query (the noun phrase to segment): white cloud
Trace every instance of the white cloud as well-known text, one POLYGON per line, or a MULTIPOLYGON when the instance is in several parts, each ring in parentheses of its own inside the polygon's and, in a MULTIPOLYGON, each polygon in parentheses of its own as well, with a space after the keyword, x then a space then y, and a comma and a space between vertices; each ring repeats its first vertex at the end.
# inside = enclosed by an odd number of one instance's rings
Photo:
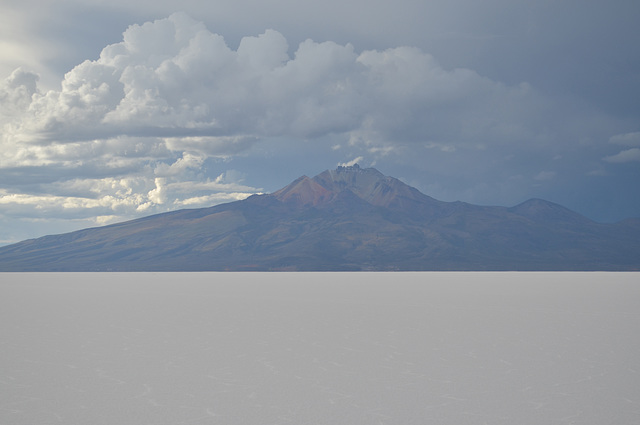
POLYGON ((624 133, 615 135, 609 138, 609 143, 611 144, 629 147, 632 148, 623 150, 616 154, 604 157, 602 160, 609 163, 624 163, 640 161, 640 132, 633 132, 629 133, 624 133))
POLYGON ((85 198, 69 196, 45 195, 13 194, 0 195, 0 203, 4 208, 3 214, 7 215, 11 214, 15 215, 28 216, 48 214, 54 214, 62 212, 71 213, 77 213, 85 216, 94 215, 98 212, 112 211, 116 211, 124 207, 131 206, 136 203, 136 197, 117 197, 106 195, 99 198, 85 198), (29 213, 32 210, 36 211, 29 213))
POLYGON ((199 169, 202 165, 205 159, 201 156, 186 152, 185 152, 182 157, 177 159, 173 164, 169 165, 162 163, 155 168, 154 173, 158 176, 164 177, 169 176, 175 176, 183 173, 191 169, 199 169))
POLYGON ((10 76, 0 84, 0 118, 9 119, 25 111, 31 103, 33 95, 37 93, 37 82, 39 78, 36 74, 25 71, 21 67, 12 72, 10 76))
POLYGON ((155 178, 155 188, 148 192, 148 198, 151 203, 160 204, 160 205, 164 204, 167 200, 166 189, 166 179, 162 178, 155 178))
POLYGON ((365 159, 361 156, 359 156, 350 161, 344 163, 340 163, 337 165, 342 166, 352 166, 356 164, 361 163, 365 159))
MULTIPOLYGON (((35 95, 26 113, 4 132, 4 143, 21 144, 25 150, 32 143, 44 145, 124 137, 162 138, 169 149, 182 144, 198 145, 198 151, 206 153, 229 149, 231 156, 251 145, 253 141, 265 137, 311 138, 334 133, 354 133, 370 143, 381 144, 425 137, 425 133, 453 132, 457 140, 488 133, 503 137, 518 133, 525 124, 514 111, 530 108, 527 102, 531 89, 525 85, 510 87, 492 81, 466 69, 445 70, 429 55, 416 48, 402 47, 380 51, 355 52, 354 46, 308 40, 299 45, 293 58, 288 57, 288 42, 279 32, 269 29, 259 36, 242 38, 237 51, 231 50, 220 35, 212 33, 202 24, 179 12, 166 19, 128 27, 122 42, 105 47, 97 60, 83 62, 66 74, 60 90, 35 95), (486 104, 479 115, 478 104, 486 104)), ((33 80, 21 90, 34 95, 33 80)))
POLYGON ((237 201, 245 199, 252 194, 244 193, 239 193, 234 192, 230 193, 219 193, 184 199, 175 201, 174 204, 177 207, 196 207, 209 206, 215 204, 237 201))
POLYGON ((632 148, 627 150, 624 150, 615 155, 605 157, 604 161, 611 163, 622 163, 640 161, 640 148, 632 148))
POLYGON ((628 133, 620 134, 613 136, 608 141, 613 144, 628 146, 635 146, 640 147, 640 132, 634 132, 628 133))
MULTIPOLYGON (((207 179, 199 180, 187 172, 177 173, 166 173, 164 177, 153 177, 155 170, 147 169, 145 174, 120 178, 109 177, 103 178, 78 178, 37 185, 29 194, 0 189, 0 203, 2 210, 0 215, 24 218, 46 217, 50 219, 61 216, 76 219, 103 217, 103 222, 131 217, 141 213, 150 214, 174 209, 178 206, 189 205, 211 206, 216 204, 245 198, 255 193, 261 193, 262 189, 249 186, 238 183, 233 172, 223 173, 214 180, 207 179)), ((181 167, 183 163, 199 160, 187 157, 167 167, 181 167)))
POLYGON ((262 34, 256 37, 244 37, 241 41, 237 50, 239 62, 258 75, 264 72, 268 72, 282 66, 289 60, 288 51, 289 47, 287 41, 284 36, 275 30, 269 29, 262 34))

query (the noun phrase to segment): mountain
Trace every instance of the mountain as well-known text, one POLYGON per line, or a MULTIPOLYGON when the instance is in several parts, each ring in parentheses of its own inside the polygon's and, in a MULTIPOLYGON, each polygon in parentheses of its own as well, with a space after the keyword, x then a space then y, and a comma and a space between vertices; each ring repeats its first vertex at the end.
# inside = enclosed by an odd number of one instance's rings
POLYGON ((392 177, 386 176, 372 168, 363 169, 355 165, 326 171, 312 178, 303 176, 278 191, 208 208, 175 211, 112 225, 29 240, 0 248, 0 271, 194 271, 217 270, 640 270, 640 219, 631 219, 613 224, 597 223, 557 204, 539 199, 532 199, 513 207, 479 206, 461 202, 443 202, 430 197, 392 177))

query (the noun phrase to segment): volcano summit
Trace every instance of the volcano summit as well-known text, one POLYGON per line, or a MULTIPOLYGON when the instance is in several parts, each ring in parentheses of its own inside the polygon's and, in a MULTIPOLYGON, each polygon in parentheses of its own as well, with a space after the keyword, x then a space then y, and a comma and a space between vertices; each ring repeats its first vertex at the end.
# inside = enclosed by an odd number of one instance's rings
POLYGON ((0 248, 0 271, 211 271, 234 270, 631 270, 640 270, 640 219, 631 219, 612 224, 597 223, 557 204, 538 199, 532 199, 514 207, 479 206, 460 202, 442 202, 372 168, 361 168, 356 165, 326 171, 312 178, 303 176, 278 191, 208 208, 176 211, 107 226, 29 240, 0 248))

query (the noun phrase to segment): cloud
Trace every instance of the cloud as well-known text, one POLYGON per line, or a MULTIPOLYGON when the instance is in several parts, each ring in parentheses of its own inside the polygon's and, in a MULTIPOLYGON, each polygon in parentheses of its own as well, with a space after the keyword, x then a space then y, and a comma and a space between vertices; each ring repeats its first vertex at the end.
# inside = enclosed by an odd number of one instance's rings
MULTIPOLYGON (((601 120, 585 120, 581 110, 569 116, 557 112, 572 109, 555 105, 527 83, 505 84, 464 68, 446 69, 432 56, 415 47, 402 46, 378 50, 357 51, 354 45, 304 40, 292 49, 284 35, 273 29, 241 38, 234 51, 222 37, 182 12, 162 19, 128 27, 120 42, 105 46, 97 59, 83 61, 66 73, 58 90, 40 91, 36 74, 18 68, 0 86, 0 169, 4 173, 2 201, 8 215, 30 206, 34 215, 39 201, 52 214, 73 213, 105 216, 158 212, 178 206, 241 198, 264 189, 244 185, 219 163, 244 156, 266 154, 259 148, 271 139, 299 154, 292 146, 323 145, 342 157, 332 157, 332 163, 365 156, 372 161, 400 155, 442 174, 472 174, 497 152, 504 157, 516 152, 542 152, 554 158, 571 140, 581 140, 583 135, 610 130, 601 120), (443 163, 440 154, 457 159, 457 168, 443 163), (416 149, 429 155, 415 155, 416 149), (224 180, 217 179, 224 170, 224 180)), ((614 136, 611 143, 632 140, 637 136, 614 136)), ((551 177, 547 174, 538 174, 537 180, 551 177)))
POLYGON ((626 150, 624 150, 615 155, 605 157, 603 160, 610 163, 624 163, 631 162, 640 161, 640 148, 633 148, 626 150))
POLYGON ((612 136, 609 140, 610 145, 611 144, 624 146, 632 148, 623 150, 616 154, 604 157, 603 160, 610 163, 623 163, 640 161, 640 132, 632 132, 630 133, 625 133, 612 136))
MULTIPOLYGON (((195 205, 208 206, 231 200, 243 199, 255 193, 261 193, 262 189, 240 184, 227 178, 227 173, 219 175, 216 179, 191 180, 189 173, 175 174, 166 172, 165 177, 152 177, 147 175, 119 178, 110 177, 99 179, 80 178, 37 185, 31 188, 31 193, 18 193, 5 189, 0 189, 0 204, 2 208, 1 216, 24 217, 56 217, 62 215, 75 218, 121 215, 126 216, 140 212, 150 213, 159 212, 185 205, 195 205)), ((180 168, 188 159, 176 162, 180 168)))
POLYGON ((404 47, 356 52, 352 45, 305 40, 290 58, 288 41, 276 30, 242 38, 236 50, 230 49, 222 36, 209 31, 204 24, 178 12, 167 18, 128 27, 121 42, 104 47, 97 60, 85 60, 66 74, 58 91, 38 92, 37 75, 18 69, 0 87, 3 108, 0 168, 58 166, 71 170, 118 169, 151 166, 159 173, 178 173, 178 162, 169 170, 164 162, 190 158, 227 158, 244 153, 265 138, 313 139, 336 134, 344 135, 351 145, 363 145, 371 152, 391 152, 390 146, 437 140, 450 151, 472 139, 491 137, 496 143, 530 132, 521 118, 532 109, 531 89, 525 84, 509 87, 483 77, 468 69, 444 70, 433 57, 416 48, 404 47))
POLYGON ((64 211, 70 217, 74 216, 83 217, 99 215, 103 215, 109 212, 118 211, 124 208, 136 205, 137 201, 136 196, 114 197, 116 196, 105 195, 98 198, 89 198, 69 196, 49 195, 38 195, 5 193, 0 195, 0 203, 3 207, 3 216, 37 217, 44 215, 56 215, 64 211))
POLYGON ((202 165, 205 159, 201 156, 192 154, 192 153, 185 152, 182 158, 178 158, 173 164, 169 165, 165 163, 161 163, 155 168, 154 173, 159 176, 174 176, 183 173, 188 170, 193 169, 199 169, 202 165))
POLYGON ((21 68, 17 68, 0 86, 0 117, 8 118, 24 112, 31 103, 33 95, 37 93, 37 82, 39 78, 36 74, 26 71, 21 68))
POLYGON ((189 198, 175 202, 176 207, 199 207, 216 204, 229 202, 242 200, 247 198, 251 194, 243 193, 238 193, 235 192, 231 193, 218 193, 196 197, 189 198))
POLYGON ((364 158, 361 156, 359 156, 350 161, 337 164, 340 166, 352 166, 354 165, 362 162, 364 158))
POLYGON ((179 152, 184 151, 197 152, 208 157, 225 158, 240 154, 249 149, 260 139, 252 136, 228 136, 212 137, 188 136, 186 137, 167 137, 162 139, 166 147, 170 150, 179 152))
POLYGON ((640 147, 640 132, 634 132, 628 133, 620 134, 613 136, 609 139, 609 143, 620 145, 629 146, 633 146, 640 147))
MULTIPOLYGON (((489 133, 496 137, 511 137, 525 124, 513 111, 528 108, 527 97, 531 90, 526 84, 510 87, 492 81, 466 69, 445 70, 429 55, 416 48, 401 47, 380 51, 371 50, 357 54, 353 46, 307 40, 299 44, 293 58, 289 58, 287 40, 275 30, 268 30, 256 37, 243 37, 236 51, 231 50, 220 35, 210 32, 205 25, 180 12, 168 18, 129 27, 124 33, 122 42, 105 47, 96 61, 84 61, 66 74, 60 90, 34 96, 28 110, 14 126, 4 130, 5 142, 44 145, 125 137, 171 137, 174 148, 183 139, 197 141, 201 152, 219 149, 220 140, 242 140, 230 150, 232 154, 249 145, 245 141, 268 137, 312 138, 335 133, 353 133, 355 137, 370 143, 407 140, 424 140, 425 134, 436 136, 444 134, 460 140, 475 135, 489 133), (457 118, 451 118, 451 109, 459 113, 457 118), (478 114, 478 105, 488 106, 478 114)), ((33 81, 21 86, 22 99, 35 93, 33 81)))

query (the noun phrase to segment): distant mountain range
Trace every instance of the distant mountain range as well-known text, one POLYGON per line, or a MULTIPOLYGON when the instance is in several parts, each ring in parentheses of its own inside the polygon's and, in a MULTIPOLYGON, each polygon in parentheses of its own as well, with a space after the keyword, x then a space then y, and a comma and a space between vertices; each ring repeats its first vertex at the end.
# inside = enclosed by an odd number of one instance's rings
POLYGON ((560 205, 538 199, 532 199, 514 207, 479 206, 461 202, 442 202, 372 168, 363 169, 356 165, 326 171, 312 178, 303 176, 278 191, 208 208, 175 211, 121 223, 29 240, 0 248, 0 271, 170 271, 285 270, 333 271, 352 270, 640 270, 640 219, 630 219, 612 224, 597 223, 560 205))

